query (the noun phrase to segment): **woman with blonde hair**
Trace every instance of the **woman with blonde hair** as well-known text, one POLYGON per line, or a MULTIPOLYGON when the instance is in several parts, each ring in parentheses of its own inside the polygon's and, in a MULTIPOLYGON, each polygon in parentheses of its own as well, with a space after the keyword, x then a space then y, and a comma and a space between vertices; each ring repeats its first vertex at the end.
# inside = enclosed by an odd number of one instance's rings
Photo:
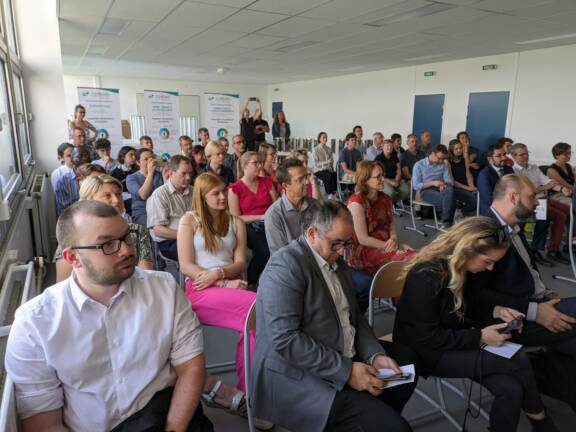
POLYGON ((467 275, 492 270, 495 263, 505 255, 510 244, 507 234, 497 221, 486 217, 472 217, 465 219, 437 238, 415 255, 404 271, 405 280, 404 289, 397 310, 394 328, 394 341, 411 347, 420 357, 424 375, 446 378, 470 378, 489 390, 494 396, 490 416, 490 431, 495 432, 507 432, 517 430, 520 412, 524 411, 532 424, 532 432, 558 431, 546 413, 538 389, 529 359, 523 352, 519 352, 509 359, 482 349, 486 347, 500 347, 511 337, 511 331, 521 331, 524 315, 513 309, 487 303, 476 290, 467 289, 467 275), (487 315, 501 322, 482 328, 475 327, 474 323, 484 321, 487 315), (507 325, 514 322, 516 330, 507 325))
POLYGON ((392 212, 393 206, 391 197, 383 192, 384 182, 383 167, 376 161, 362 161, 357 164, 355 175, 355 193, 350 196, 347 202, 347 206, 353 216, 354 233, 348 256, 348 263, 352 267, 370 274, 375 274, 382 265, 390 261, 398 261, 410 259, 414 253, 414 249, 407 245, 399 243, 392 212))
POLYGON ((278 197, 277 193, 272 181, 269 177, 262 177, 258 175, 262 164, 259 153, 247 151, 239 160, 239 180, 229 186, 228 195, 230 213, 238 217, 246 224, 247 238, 247 244, 253 253, 248 269, 248 281, 251 285, 256 283, 268 260, 270 255, 266 239, 264 224, 264 215, 266 211, 278 197))
POLYGON ((202 172, 211 172, 219 176, 223 179, 227 186, 235 181, 233 173, 231 169, 224 165, 224 163, 226 152, 222 144, 214 141, 209 141, 204 148, 204 152, 207 159, 207 163, 202 172))
POLYGON ((85 133, 86 139, 86 143, 91 143, 95 140, 98 133, 97 129, 88 121, 85 119, 86 113, 86 108, 82 105, 79 104, 75 106, 74 112, 73 119, 68 120, 69 137, 72 138, 74 129, 77 128, 82 129, 85 133))
MULTIPOLYGON (((236 349, 236 368, 238 376, 238 389, 245 390, 244 379, 245 369, 243 352, 244 336, 243 330, 246 317, 256 297, 255 293, 247 290, 247 283, 242 276, 246 266, 246 229, 243 220, 229 213, 226 196, 226 185, 222 178, 212 173, 203 173, 196 178, 192 200, 192 209, 180 219, 177 236, 178 254, 181 271, 189 277, 186 283, 186 293, 197 316, 202 324, 227 328, 239 332, 239 338, 236 349)), ((223 383, 215 380, 212 384, 213 388, 209 395, 202 395, 209 405, 214 406, 213 397, 223 383)), ((243 393, 238 391, 232 400, 233 412, 240 413, 243 393)), ((251 335, 250 342, 251 352, 254 346, 254 335, 251 335)), ((222 405, 216 402, 217 407, 222 405)))
MULTIPOLYGON (((122 195, 122 184, 115 178, 104 174, 96 176, 90 176, 82 180, 79 192, 79 200, 94 200, 103 202, 115 208, 119 214, 125 216, 124 201, 122 195)), ((129 222, 129 226, 132 231, 137 234, 136 250, 139 258, 138 267, 147 270, 153 269, 153 259, 149 235, 144 227, 138 224, 129 222)), ((56 283, 70 277, 73 268, 62 258, 61 250, 59 246, 54 257, 56 265, 56 283)))

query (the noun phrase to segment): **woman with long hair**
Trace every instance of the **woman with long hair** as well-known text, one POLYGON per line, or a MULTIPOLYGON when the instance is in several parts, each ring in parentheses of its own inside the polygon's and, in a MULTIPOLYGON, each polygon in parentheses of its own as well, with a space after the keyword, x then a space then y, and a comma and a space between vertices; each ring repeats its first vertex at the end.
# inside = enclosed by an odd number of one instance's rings
POLYGON ((207 159, 207 163, 204 172, 211 172, 219 176, 223 179, 227 186, 235 181, 233 173, 231 169, 224 165, 224 163, 226 152, 223 145, 214 141, 209 141, 205 147, 204 152, 207 159))
MULTIPOLYGON (((122 198, 122 185, 117 179, 105 174, 101 174, 97 176, 90 176, 84 179, 80 186, 79 193, 80 200, 93 200, 103 202, 115 208, 120 215, 125 215, 124 202, 122 198)), ((130 229, 137 233, 138 240, 135 246, 138 256, 138 267, 147 270, 153 269, 153 260, 150 239, 146 229, 138 224, 129 222, 130 229)), ((73 268, 62 258, 60 246, 58 247, 54 258, 56 265, 56 282, 60 282, 70 276, 73 268)))
POLYGON ((326 132, 319 132, 317 139, 317 145, 313 148, 312 155, 314 166, 314 173, 323 183, 327 194, 332 195, 337 189, 337 182, 336 173, 334 170, 334 162, 331 148, 327 145, 328 137, 326 132))
POLYGON ((546 413, 538 389, 529 359, 523 352, 518 352, 510 359, 485 351, 484 347, 498 347, 504 344, 511 336, 508 330, 501 332, 513 321, 521 327, 518 323, 525 316, 514 309, 486 303, 480 299, 479 292, 467 289, 467 274, 492 270, 494 264, 504 256, 510 243, 507 235, 498 222, 486 217, 473 217, 465 219, 437 238, 415 255, 402 274, 405 278, 404 290, 398 305, 394 329, 394 341, 409 346, 420 356, 424 374, 444 378, 469 378, 488 389, 494 396, 490 416, 490 431, 495 432, 508 432, 517 430, 520 412, 524 411, 532 424, 534 432, 558 431, 546 413), (498 319, 499 323, 480 328, 473 323, 486 321, 487 317, 498 319))
MULTIPOLYGON (((239 218, 230 214, 227 203, 226 192, 226 185, 222 178, 212 173, 203 173, 196 178, 192 200, 192 210, 184 215, 180 220, 177 235, 178 254, 181 271, 190 278, 186 281, 186 294, 201 323, 208 325, 228 328, 238 332, 240 337, 236 349, 236 368, 238 376, 238 389, 245 390, 244 377, 245 369, 243 351, 245 319, 256 296, 254 292, 248 291, 243 275, 246 265, 246 230, 244 222, 239 218)), ((251 335, 250 345, 252 350, 255 343, 251 335)))
POLYGON ((390 261, 409 260, 414 253, 414 249, 407 245, 399 243, 393 216, 393 205, 391 197, 383 192, 384 182, 383 168, 378 161, 360 161, 356 167, 355 180, 355 193, 350 196, 347 202, 347 206, 353 216, 354 232, 348 256, 348 263, 352 267, 370 274, 375 274, 382 265, 390 261))
POLYGON ((274 139, 278 138, 286 140, 290 138, 291 133, 290 128, 290 124, 286 120, 285 113, 282 111, 278 111, 274 116, 272 128, 272 134, 274 139))
POLYGON ((476 213, 477 192, 470 166, 469 156, 464 153, 464 148, 461 142, 456 139, 449 141, 448 151, 449 149, 449 165, 454 183, 454 191, 456 200, 462 203, 464 206, 462 210, 464 216, 472 216, 476 213))
POLYGON ((262 163, 258 153, 248 151, 242 155, 239 161, 240 168, 238 181, 229 186, 228 199, 231 214, 238 217, 246 223, 247 243, 253 254, 248 267, 248 281, 251 285, 256 283, 269 258, 269 250, 267 244, 264 226, 264 215, 266 211, 278 197, 277 193, 272 181, 269 177, 260 177, 259 173, 262 163))

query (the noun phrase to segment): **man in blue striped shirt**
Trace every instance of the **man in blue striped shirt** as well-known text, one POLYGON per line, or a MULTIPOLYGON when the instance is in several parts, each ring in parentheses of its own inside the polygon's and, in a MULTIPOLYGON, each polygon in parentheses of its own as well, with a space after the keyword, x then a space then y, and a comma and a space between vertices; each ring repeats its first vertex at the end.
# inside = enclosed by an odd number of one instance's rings
POLYGON ((66 207, 79 200, 79 184, 77 179, 76 170, 80 165, 91 162, 90 152, 89 149, 84 146, 81 146, 74 148, 71 157, 73 165, 72 170, 60 177, 56 184, 54 192, 55 194, 57 211, 59 215, 66 207))
POLYGON ((419 191, 423 201, 432 204, 441 209, 442 217, 442 228, 448 227, 452 224, 456 204, 453 187, 453 180, 446 162, 448 158, 448 151, 445 145, 439 144, 432 148, 432 149, 427 157, 419 161, 414 165, 412 177, 412 183, 414 191, 419 191))

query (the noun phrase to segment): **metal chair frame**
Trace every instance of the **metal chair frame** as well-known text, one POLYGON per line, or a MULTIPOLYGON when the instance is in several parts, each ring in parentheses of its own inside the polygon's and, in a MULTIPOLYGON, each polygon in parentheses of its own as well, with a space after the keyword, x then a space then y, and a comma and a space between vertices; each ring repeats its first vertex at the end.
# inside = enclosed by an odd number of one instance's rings
POLYGON ((437 213, 435 205, 425 202, 421 200, 415 200, 415 190, 414 192, 412 181, 410 183, 410 209, 409 213, 411 218, 412 225, 405 226, 404 229, 409 231, 413 231, 425 238, 428 234, 418 228, 416 224, 415 215, 415 211, 414 206, 418 205, 422 207, 432 207, 433 211, 434 221, 434 225, 427 224, 423 224, 423 226, 429 228, 434 229, 438 231, 443 231, 439 225, 437 213))
POLYGON ((553 275, 552 278, 556 280, 560 280, 572 283, 576 283, 576 266, 574 257, 573 252, 574 252, 573 247, 574 224, 575 220, 574 213, 574 202, 572 199, 570 206, 570 214, 568 236, 568 249, 571 266, 573 277, 569 277, 558 275, 553 275))

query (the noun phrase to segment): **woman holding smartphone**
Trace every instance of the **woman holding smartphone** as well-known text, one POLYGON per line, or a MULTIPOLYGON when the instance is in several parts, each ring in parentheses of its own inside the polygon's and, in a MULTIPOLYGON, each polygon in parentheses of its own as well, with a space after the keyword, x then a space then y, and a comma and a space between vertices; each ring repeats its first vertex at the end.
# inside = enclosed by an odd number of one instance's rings
POLYGON ((468 378, 480 383, 494 395, 490 416, 490 432, 509 432, 517 430, 520 411, 524 411, 531 423, 533 432, 554 432, 558 430, 547 415, 539 393, 530 362, 524 353, 518 352, 510 359, 483 350, 484 346, 499 347, 510 338, 510 334, 502 332, 510 322, 523 317, 521 313, 510 308, 487 304, 481 301, 478 292, 466 289, 467 274, 493 270, 494 263, 501 259, 509 246, 509 240, 497 221, 484 217, 473 217, 464 220, 423 248, 405 268, 405 286, 397 310, 394 332, 394 341, 409 346, 417 352, 421 359, 424 374, 445 378, 468 378), (504 322, 477 329, 473 324, 480 317, 490 316, 504 322))

